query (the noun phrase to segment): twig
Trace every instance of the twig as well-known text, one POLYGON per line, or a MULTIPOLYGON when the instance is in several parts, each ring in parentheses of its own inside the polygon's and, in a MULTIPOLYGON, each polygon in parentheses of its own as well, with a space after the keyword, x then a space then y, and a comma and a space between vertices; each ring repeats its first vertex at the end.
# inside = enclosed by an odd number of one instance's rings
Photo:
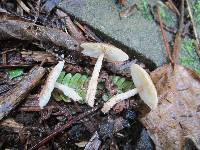
POLYGON ((88 27, 84 26, 82 26, 79 22, 75 21, 74 22, 85 34, 93 40, 97 42, 102 42, 102 40, 95 35, 88 27))
POLYGON ((180 16, 180 12, 179 11, 172 1, 170 0, 168 0, 166 3, 167 6, 174 12, 179 16, 180 16))
POLYGON ((30 150, 34 150, 40 148, 42 146, 54 137, 59 133, 61 132, 72 125, 73 124, 82 119, 98 110, 100 107, 94 107, 94 108, 77 116, 78 117, 71 118, 71 119, 67 121, 67 123, 59 128, 54 130, 51 134, 46 137, 37 144, 34 146, 30 148, 30 150))
POLYGON ((164 32, 163 25, 160 14, 159 6, 157 6, 157 10, 158 18, 159 22, 162 35, 164 43, 166 48, 167 54, 169 58, 171 64, 174 65, 174 60, 173 62, 171 51, 169 45, 169 44, 166 37, 166 33, 164 32))
POLYGON ((5 116, 21 102, 26 96, 39 82, 45 73, 45 69, 42 67, 34 67, 29 73, 29 74, 22 79, 13 89, 7 92, 4 96, 0 96, 0 120, 5 116))
POLYGON ((192 23, 192 26, 195 38, 196 42, 195 44, 196 48, 195 48, 198 55, 200 58, 200 43, 198 37, 197 31, 195 25, 194 19, 192 13, 188 0, 186 0, 188 12, 192 23))
POLYGON ((18 4, 22 7, 22 9, 28 13, 30 13, 30 9, 24 4, 22 0, 17 0, 18 4))
POLYGON ((173 49, 173 60, 176 65, 178 58, 178 56, 181 46, 181 34, 183 30, 184 18, 184 0, 181 0, 181 14, 179 24, 179 28, 177 32, 175 37, 175 41, 173 49))
POLYGON ((13 68, 29 68, 33 67, 33 64, 24 64, 10 65, 4 64, 0 64, 0 69, 4 69, 13 68))

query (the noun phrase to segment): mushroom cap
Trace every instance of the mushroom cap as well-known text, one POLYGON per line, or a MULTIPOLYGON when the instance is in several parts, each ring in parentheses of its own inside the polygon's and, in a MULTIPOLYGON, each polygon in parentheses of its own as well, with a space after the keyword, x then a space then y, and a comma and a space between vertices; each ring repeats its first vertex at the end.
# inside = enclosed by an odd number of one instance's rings
POLYGON ((96 58, 98 58, 100 54, 104 53, 105 54, 104 58, 108 60, 106 61, 124 61, 129 59, 129 56, 124 52, 120 49, 113 46, 113 45, 102 43, 97 43, 85 42, 80 45, 84 50, 82 52, 84 55, 96 58))
POLYGON ((136 64, 132 64, 130 69, 131 71, 132 79, 136 88, 137 88, 139 92, 138 92, 141 98, 151 109, 155 109, 156 108, 158 103, 157 92, 155 87, 149 75, 143 68, 136 64))

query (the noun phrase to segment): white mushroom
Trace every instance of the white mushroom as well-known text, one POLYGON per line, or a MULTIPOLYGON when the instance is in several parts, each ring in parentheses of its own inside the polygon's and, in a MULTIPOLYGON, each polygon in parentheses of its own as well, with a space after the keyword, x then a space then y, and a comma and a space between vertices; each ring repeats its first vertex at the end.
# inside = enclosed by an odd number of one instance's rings
POLYGON ((67 96, 75 101, 78 101, 82 99, 74 89, 62 84, 56 82, 55 84, 55 88, 56 88, 63 92, 63 94, 67 96))
POLYGON ((102 112, 107 113, 113 106, 121 101, 131 97, 138 93, 143 101, 152 109, 155 109, 157 106, 158 101, 156 88, 155 87, 149 75, 143 68, 136 64, 132 64, 130 69, 131 71, 132 79, 136 88, 128 91, 127 92, 116 95, 109 100, 105 103, 102 109, 102 112))
POLYGON ((59 61, 59 62, 52 70, 49 74, 49 75, 41 92, 39 98, 39 105, 42 110, 44 106, 46 106, 49 101, 49 100, 51 96, 51 94, 54 88, 56 81, 58 78, 64 66, 64 61, 59 61))
POLYGON ((128 60, 129 56, 120 49, 108 44, 102 43, 83 43, 82 42, 81 47, 85 49, 82 52, 84 55, 96 58, 98 58, 93 71, 91 79, 90 79, 87 91, 86 98, 86 102, 89 106, 93 107, 94 106, 94 102, 97 86, 98 82, 98 78, 99 74, 102 64, 103 58, 104 58, 108 61, 114 62, 119 61, 123 61, 128 60))

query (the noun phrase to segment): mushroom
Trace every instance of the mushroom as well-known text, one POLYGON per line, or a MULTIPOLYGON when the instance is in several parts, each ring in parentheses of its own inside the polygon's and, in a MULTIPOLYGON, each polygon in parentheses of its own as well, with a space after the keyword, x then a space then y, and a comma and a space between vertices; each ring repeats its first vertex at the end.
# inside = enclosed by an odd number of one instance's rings
POLYGON ((156 108, 158 103, 157 92, 155 87, 149 75, 143 68, 136 64, 132 64, 130 69, 131 71, 132 79, 136 88, 135 88, 124 93, 119 94, 114 96, 109 100, 105 103, 102 109, 102 112, 107 113, 113 106, 121 101, 131 97, 138 93, 141 98, 151 109, 155 109, 156 108))
POLYGON ((59 61, 59 63, 53 68, 49 74, 44 86, 41 92, 40 91, 39 100, 39 105, 42 110, 44 106, 46 106, 50 99, 52 91, 53 91, 56 81, 58 78, 64 66, 64 59, 63 61, 59 61))
POLYGON ((92 76, 89 82, 88 88, 86 96, 86 102, 89 106, 93 107, 94 106, 94 102, 97 86, 98 82, 98 78, 99 74, 102 64, 102 62, 104 58, 108 61, 113 62, 120 61, 124 61, 129 59, 128 55, 121 50, 122 49, 117 48, 112 45, 107 44, 103 43, 82 43, 80 46, 84 49, 82 52, 84 55, 96 58, 98 58, 93 71, 92 76))

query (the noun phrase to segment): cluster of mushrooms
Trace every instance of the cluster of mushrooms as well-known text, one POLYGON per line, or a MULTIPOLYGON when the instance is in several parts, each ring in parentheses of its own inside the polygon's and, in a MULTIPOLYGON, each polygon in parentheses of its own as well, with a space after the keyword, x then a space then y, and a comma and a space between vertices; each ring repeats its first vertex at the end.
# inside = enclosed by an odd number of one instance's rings
MULTIPOLYGON (((84 50, 82 52, 84 55, 92 57, 97 59, 88 87, 86 97, 86 102, 90 107, 94 106, 96 90, 97 88, 99 74, 102 66, 103 58, 109 62, 121 62, 125 61, 129 59, 128 55, 120 49, 113 46, 109 44, 101 43, 82 43, 81 46, 84 50)), ((136 88, 135 88, 124 93, 118 94, 114 96, 105 103, 102 109, 101 109, 103 113, 107 113, 114 105, 120 102, 133 96, 138 93, 141 98, 151 109, 156 109, 158 101, 156 89, 149 75, 143 68, 136 64, 132 64, 130 68, 132 79, 136 88)), ((75 90, 65 85, 56 82, 64 66, 64 61, 60 61, 51 71, 41 92, 39 98, 39 105, 41 109, 46 106, 49 100, 50 100, 51 94, 54 88, 56 88, 63 92, 67 96, 75 101, 78 101, 82 99, 76 92, 75 90)))

